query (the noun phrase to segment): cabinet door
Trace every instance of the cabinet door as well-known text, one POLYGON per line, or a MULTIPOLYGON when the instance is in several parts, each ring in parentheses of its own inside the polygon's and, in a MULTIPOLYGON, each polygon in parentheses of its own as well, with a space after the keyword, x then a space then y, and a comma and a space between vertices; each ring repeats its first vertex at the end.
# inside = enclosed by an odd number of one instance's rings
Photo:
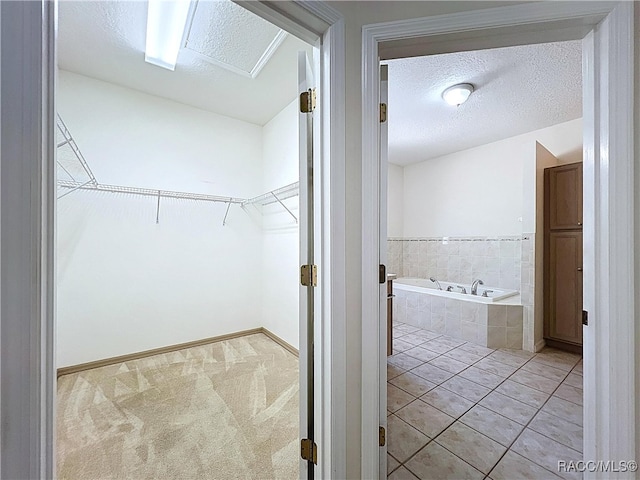
POLYGON ((582 163, 576 163, 547 169, 545 172, 548 176, 548 191, 549 198, 547 199, 549 226, 550 230, 559 229, 574 229, 582 227, 582 163))
POLYGON ((582 306, 582 232, 577 230, 572 232, 549 232, 549 275, 547 315, 547 319, 545 336, 552 339, 578 344, 582 344, 582 324, 581 320, 582 306))

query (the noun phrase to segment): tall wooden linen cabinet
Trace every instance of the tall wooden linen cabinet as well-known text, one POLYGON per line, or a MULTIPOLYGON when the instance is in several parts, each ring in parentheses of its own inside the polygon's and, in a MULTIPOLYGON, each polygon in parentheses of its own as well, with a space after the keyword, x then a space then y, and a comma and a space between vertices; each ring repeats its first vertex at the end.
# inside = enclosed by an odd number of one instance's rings
POLYGON ((582 163, 575 163, 544 169, 544 337, 547 345, 578 353, 582 353, 582 302, 583 298, 582 211, 582 188, 583 182, 582 163))

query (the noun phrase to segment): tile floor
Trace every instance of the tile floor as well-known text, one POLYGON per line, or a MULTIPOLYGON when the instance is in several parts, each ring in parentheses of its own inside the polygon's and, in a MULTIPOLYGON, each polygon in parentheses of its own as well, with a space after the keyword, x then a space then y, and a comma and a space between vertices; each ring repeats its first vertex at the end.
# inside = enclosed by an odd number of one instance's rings
POLYGON ((582 459, 583 410, 582 405, 582 361, 580 356, 548 348, 537 354, 516 350, 486 348, 397 322, 393 329, 394 355, 388 357, 387 371, 388 385, 388 478, 394 480, 436 479, 441 480, 480 479, 496 480, 581 478, 581 474, 558 472, 558 460, 575 461, 582 459))

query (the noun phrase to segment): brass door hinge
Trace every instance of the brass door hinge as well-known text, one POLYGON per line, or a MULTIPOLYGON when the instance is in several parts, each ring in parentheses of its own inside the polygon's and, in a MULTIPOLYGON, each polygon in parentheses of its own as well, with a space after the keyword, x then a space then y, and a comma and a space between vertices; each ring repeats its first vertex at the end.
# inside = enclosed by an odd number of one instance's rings
POLYGON ((313 464, 317 465, 317 446, 312 440, 308 439, 301 439, 301 456, 303 459, 313 463, 313 464))
POLYGON ((386 266, 382 264, 380 264, 379 267, 379 283, 382 284, 383 284, 387 281, 386 266))
POLYGON ((317 265, 301 265, 301 284, 304 286, 310 286, 317 287, 317 265))
POLYGON ((386 443, 386 432, 384 427, 380 426, 379 429, 379 446, 384 446, 386 443))
POLYGON ((309 90, 300 94, 300 109, 301 113, 309 113, 313 112, 316 106, 316 89, 309 89, 309 90))
POLYGON ((383 123, 387 121, 387 104, 383 103, 381 103, 380 106, 380 123, 383 123))

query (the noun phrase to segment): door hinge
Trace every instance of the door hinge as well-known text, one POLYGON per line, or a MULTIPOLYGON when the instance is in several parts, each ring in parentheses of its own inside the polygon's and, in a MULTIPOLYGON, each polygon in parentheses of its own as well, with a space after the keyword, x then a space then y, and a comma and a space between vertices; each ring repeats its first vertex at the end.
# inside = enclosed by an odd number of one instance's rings
POLYGON ((301 265, 301 284, 304 286, 310 286, 317 287, 317 265, 301 265))
POLYGON ((387 118, 387 104, 385 103, 381 103, 380 106, 380 123, 382 123, 386 122, 387 118))
POLYGON ((588 326, 588 312, 584 310, 582 312, 582 324, 586 326, 588 326))
POLYGON ((312 440, 308 439, 301 439, 301 457, 305 460, 312 462, 317 465, 317 446, 312 440))
POLYGON ((380 264, 379 267, 379 282, 380 284, 384 284, 385 283, 387 279, 386 270, 386 266, 382 264, 380 264))
POLYGON ((379 429, 379 446, 384 446, 386 443, 386 432, 384 427, 380 426, 379 429))
POLYGON ((313 112, 316 106, 316 89, 309 89, 309 90, 300 94, 300 109, 301 113, 309 113, 313 112))

